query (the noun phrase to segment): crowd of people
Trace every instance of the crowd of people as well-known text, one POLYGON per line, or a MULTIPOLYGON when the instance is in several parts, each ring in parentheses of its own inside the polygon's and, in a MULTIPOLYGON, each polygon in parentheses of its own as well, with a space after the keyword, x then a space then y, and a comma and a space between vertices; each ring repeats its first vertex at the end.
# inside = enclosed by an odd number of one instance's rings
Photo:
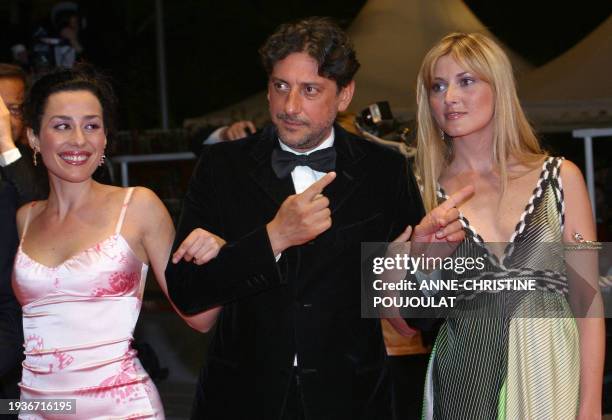
POLYGON ((20 67, 30 76, 37 76, 57 67, 71 67, 83 56, 84 50, 80 36, 85 21, 79 12, 78 6, 75 2, 65 1, 55 5, 51 10, 48 18, 38 22, 30 35, 15 38, 10 48, 12 63, 20 67))
MULTIPOLYGON (((200 333, 216 328, 195 392, 192 419, 577 419, 601 419, 604 348, 603 316, 574 316, 567 296, 547 287, 508 307, 501 294, 483 294, 480 299, 500 309, 500 317, 443 318, 437 322, 393 317, 384 321, 388 349, 393 348, 389 334, 410 339, 417 359, 386 350, 381 319, 361 317, 361 242, 408 243, 411 254, 425 255, 438 244, 450 257, 477 243, 490 255, 487 271, 529 271, 545 286, 567 270, 561 257, 542 263, 536 252, 516 254, 511 249, 488 248, 488 243, 581 243, 595 241, 595 226, 582 174, 572 162, 545 154, 518 101, 510 63, 501 48, 483 34, 447 34, 425 55, 417 82, 417 154, 413 163, 400 153, 352 134, 336 123, 336 116, 348 108, 356 88, 354 77, 360 65, 348 35, 328 18, 309 18, 279 26, 259 50, 268 78, 268 97, 271 123, 259 131, 245 120, 198 135, 193 147, 199 155, 176 230, 161 200, 144 187, 122 188, 97 182, 92 176, 105 157, 105 147, 114 130, 115 99, 109 82, 91 67, 60 68, 35 80, 26 97, 24 74, 14 66, 0 65, 0 196, 2 203, 0 277, 0 398, 43 399, 76 399, 76 413, 69 418, 165 418, 158 392, 131 347, 149 266, 178 315, 200 333), (439 327, 430 358, 418 330, 439 327), (553 306, 564 312, 562 317, 545 317, 545 309, 553 306), (517 306, 532 308, 534 317, 520 317, 517 306)), ((61 413, 21 413, 21 418, 63 418, 61 413)), ((591 305, 600 303, 596 292, 591 305)))

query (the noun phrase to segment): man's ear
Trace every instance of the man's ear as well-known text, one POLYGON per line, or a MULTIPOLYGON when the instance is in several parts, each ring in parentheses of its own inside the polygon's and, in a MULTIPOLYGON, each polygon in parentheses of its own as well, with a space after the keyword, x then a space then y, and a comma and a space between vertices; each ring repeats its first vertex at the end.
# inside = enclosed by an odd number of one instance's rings
POLYGON ((27 128, 26 133, 29 144, 33 151, 39 151, 40 149, 40 144, 39 139, 34 133, 32 128, 27 128))
POLYGON ((355 81, 351 80, 347 86, 343 87, 340 91, 338 95, 339 99, 338 108, 338 112, 345 112, 348 107, 352 99, 354 93, 355 87, 355 81))

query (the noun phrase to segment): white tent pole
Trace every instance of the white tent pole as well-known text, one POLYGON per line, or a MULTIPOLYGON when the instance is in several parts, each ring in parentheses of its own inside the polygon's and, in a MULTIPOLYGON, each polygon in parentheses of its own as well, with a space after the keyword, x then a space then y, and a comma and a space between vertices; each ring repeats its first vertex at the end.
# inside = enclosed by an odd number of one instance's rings
POLYGON ((166 67, 163 18, 163 0, 155 0, 156 27, 157 41, 157 56, 159 80, 159 94, 162 129, 167 130, 169 126, 168 117, 167 91, 166 76, 166 67))
POLYGON ((588 136, 584 138, 584 147, 585 161, 588 193, 591 200, 593 215, 595 221, 596 219, 596 200, 595 193, 594 170, 594 163, 593 154, 592 137, 588 136))
POLYGON ((593 151, 592 140, 593 138, 602 137, 607 137, 612 138, 612 127, 608 128, 588 129, 581 129, 573 130, 572 134, 574 138, 582 138, 584 143, 585 165, 587 187, 592 206, 593 214, 595 221, 597 221, 596 214, 595 180, 593 151))

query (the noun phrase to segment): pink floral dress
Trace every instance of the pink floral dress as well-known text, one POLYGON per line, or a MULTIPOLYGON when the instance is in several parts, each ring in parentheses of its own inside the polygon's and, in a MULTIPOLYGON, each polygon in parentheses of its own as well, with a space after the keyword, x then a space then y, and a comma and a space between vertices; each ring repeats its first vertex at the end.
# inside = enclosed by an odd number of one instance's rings
MULTIPOLYGON (((24 347, 25 357, 21 384, 21 399, 60 398, 76 399, 76 415, 44 412, 20 415, 20 419, 62 418, 79 419, 164 419, 162 405, 156 388, 136 357, 136 351, 131 348, 134 328, 139 315, 148 266, 138 259, 121 233, 121 228, 133 189, 129 188, 113 235, 54 267, 48 267, 30 258, 20 245, 16 256, 13 277, 13 288, 23 310, 24 347)), ((30 216, 28 212, 21 243, 26 234, 30 216)))

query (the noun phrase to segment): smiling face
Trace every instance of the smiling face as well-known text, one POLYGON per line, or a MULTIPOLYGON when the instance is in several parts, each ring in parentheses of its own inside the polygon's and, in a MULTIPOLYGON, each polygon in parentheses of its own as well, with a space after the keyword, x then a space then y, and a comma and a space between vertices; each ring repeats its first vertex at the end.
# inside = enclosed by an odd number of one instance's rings
POLYGON ((429 95, 429 102, 433 116, 439 126, 446 134, 455 139, 474 136, 492 138, 493 136, 494 94, 490 84, 467 69, 461 66, 448 54, 439 58, 435 65, 429 95))
POLYGON ((32 146, 39 149, 43 160, 48 170, 50 175, 71 182, 82 182, 89 179, 99 164, 106 145, 106 138, 102 107, 96 96, 87 90, 63 91, 49 95, 41 120, 39 135, 34 134, 32 129, 28 129, 28 137, 32 146))
POLYGON ((336 82, 318 75, 318 62, 305 52, 291 54, 275 64, 269 78, 268 91, 269 107, 272 121, 277 127, 281 142, 296 150, 307 151, 316 147, 329 136, 334 121, 338 112, 345 111, 353 97, 354 81, 338 91, 336 82))

